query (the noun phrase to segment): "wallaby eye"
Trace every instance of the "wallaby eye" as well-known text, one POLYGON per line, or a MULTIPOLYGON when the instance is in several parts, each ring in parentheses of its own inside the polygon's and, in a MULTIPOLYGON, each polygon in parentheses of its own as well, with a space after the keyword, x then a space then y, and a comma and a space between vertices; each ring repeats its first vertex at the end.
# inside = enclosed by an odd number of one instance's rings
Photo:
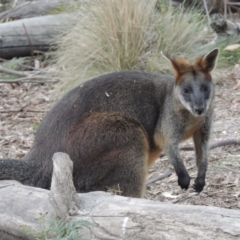
POLYGON ((208 87, 204 85, 202 87, 202 91, 206 93, 207 91, 208 93, 208 87))
POLYGON ((190 89, 188 88, 184 88, 183 91, 185 94, 189 94, 190 93, 190 89))

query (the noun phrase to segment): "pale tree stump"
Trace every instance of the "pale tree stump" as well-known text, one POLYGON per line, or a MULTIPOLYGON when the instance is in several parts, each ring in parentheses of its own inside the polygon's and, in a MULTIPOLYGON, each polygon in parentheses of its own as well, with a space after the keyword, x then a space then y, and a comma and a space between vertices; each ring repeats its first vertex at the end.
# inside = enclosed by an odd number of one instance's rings
POLYGON ((76 214, 78 210, 78 206, 80 202, 79 197, 76 192, 72 179, 73 163, 67 154, 63 153, 56 153, 53 157, 53 173, 51 185, 50 198, 51 202, 56 213, 59 218, 66 219, 70 215, 76 214))

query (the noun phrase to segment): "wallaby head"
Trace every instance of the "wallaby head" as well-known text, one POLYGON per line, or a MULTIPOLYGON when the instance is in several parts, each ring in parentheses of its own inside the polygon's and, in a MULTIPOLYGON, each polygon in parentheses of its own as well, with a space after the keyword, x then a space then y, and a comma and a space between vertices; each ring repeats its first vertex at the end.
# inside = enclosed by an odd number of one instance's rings
POLYGON ((194 64, 190 64, 187 60, 183 59, 179 59, 173 58, 168 55, 162 55, 170 61, 172 65, 175 75, 174 96, 178 103, 181 108, 187 109, 190 113, 196 117, 204 116, 212 102, 214 95, 214 87, 211 76, 210 72, 214 69, 218 54, 218 49, 215 49, 207 54, 201 57, 196 59, 194 64))

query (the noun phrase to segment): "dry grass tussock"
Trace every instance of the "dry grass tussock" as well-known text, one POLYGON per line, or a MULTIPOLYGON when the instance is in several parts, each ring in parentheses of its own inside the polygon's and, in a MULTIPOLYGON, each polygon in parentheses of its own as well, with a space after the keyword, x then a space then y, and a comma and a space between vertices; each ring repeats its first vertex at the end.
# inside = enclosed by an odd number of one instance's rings
POLYGON ((192 9, 188 10, 174 9, 162 0, 157 0, 161 9, 156 9, 156 0, 91 0, 91 4, 86 4, 79 6, 78 12, 73 17, 76 25, 70 29, 65 31, 64 37, 60 39, 57 54, 57 65, 64 66, 60 74, 64 81, 64 85, 67 89, 71 88, 92 77, 108 72, 133 69, 158 72, 165 72, 169 67, 168 63, 162 57, 160 53, 162 51, 167 52, 175 56, 184 57, 191 59, 197 56, 202 48, 204 39, 208 33, 202 30, 205 25, 205 21, 198 13, 192 9))

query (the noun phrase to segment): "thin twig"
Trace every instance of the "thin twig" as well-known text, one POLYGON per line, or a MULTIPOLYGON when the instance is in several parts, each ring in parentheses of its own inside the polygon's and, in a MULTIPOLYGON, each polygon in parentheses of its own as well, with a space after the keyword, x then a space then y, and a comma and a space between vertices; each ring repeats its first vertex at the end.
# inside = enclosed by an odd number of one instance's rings
POLYGON ((227 16, 227 8, 228 0, 224 0, 224 16, 225 20, 227 16))
POLYGON ((23 71, 17 71, 5 68, 1 66, 0 67, 0 72, 2 72, 8 74, 14 75, 22 77, 29 77, 30 75, 30 74, 23 71))
POLYGON ((204 6, 208 20, 208 24, 210 27, 211 22, 208 9, 207 5, 206 0, 203 0, 204 4, 204 6))
POLYGON ((209 149, 213 149, 219 147, 225 146, 227 145, 231 145, 240 144, 240 139, 227 139, 225 140, 224 140, 217 142, 214 143, 209 146, 209 149))
POLYGON ((28 104, 25 105, 20 108, 21 109, 15 110, 16 109, 12 110, 7 109, 9 110, 0 110, 0 113, 4 113, 13 112, 20 112, 24 110, 24 108, 28 106, 28 104))
MULTIPOLYGON (((240 144, 240 139, 227 139, 225 140, 224 140, 212 143, 211 145, 210 143, 209 150, 210 150, 215 148, 224 146, 229 145, 231 145, 240 144)), ((190 151, 194 150, 194 147, 192 146, 188 146, 180 148, 180 150, 186 151, 190 151)))
MULTIPOLYGON (((41 82, 41 83, 52 82, 57 82, 60 80, 55 78, 46 76, 40 76, 38 75, 43 73, 43 71, 28 71, 30 72, 22 71, 18 71, 5 68, 1 66, 0 67, 0 72, 6 73, 6 74, 18 76, 22 77, 22 78, 10 80, 6 80, 4 79, 0 80, 0 83, 15 83, 26 82, 30 82, 35 79, 38 80, 36 79, 42 80, 46 80, 41 82), (55 79, 53 80, 47 80, 49 79, 55 79)), ((40 83, 40 81, 36 81, 39 83, 40 83)))
POLYGON ((7 84, 16 83, 56 83, 60 81, 59 79, 52 78, 50 77, 39 76, 35 77, 28 77, 8 80, 6 79, 0 79, 0 83, 9 83, 7 84), (48 79, 52 79, 53 80, 48 80, 48 79))
POLYGON ((233 5, 240 6, 240 3, 228 2, 226 3, 229 5, 233 5))
POLYGON ((240 174, 240 171, 234 169, 224 166, 220 166, 213 164, 209 163, 209 165, 210 165, 217 168, 224 169, 230 171, 234 173, 240 174))
POLYGON ((184 201, 194 196, 196 196, 200 194, 197 192, 192 192, 194 193, 190 193, 186 196, 181 197, 183 198, 179 198, 173 201, 173 203, 183 202, 184 201))
POLYGON ((170 169, 168 170, 162 174, 153 179, 151 179, 147 182, 147 186, 148 185, 155 182, 163 179, 168 177, 174 173, 174 171, 170 169))
MULTIPOLYGON (((224 146, 231 145, 240 144, 240 139, 227 139, 225 140, 220 141, 216 142, 215 142, 209 146, 209 150, 213 150, 212 149, 224 146)), ((192 146, 184 146, 186 147, 181 147, 180 150, 187 151, 193 151, 194 149, 194 147, 192 146)), ((165 155, 165 153, 161 153, 160 158, 164 157, 165 155)))
MULTIPOLYGON (((12 7, 11 5, 11 10, 14 9, 17 4, 18 0, 14 0, 12 7)), ((10 18, 8 17, 7 16, 6 22, 8 22, 10 18)), ((9 10, 8 9, 8 11, 9 11, 9 10)))
POLYGON ((24 23, 22 23, 23 26, 27 37, 28 39, 29 44, 30 48, 30 51, 32 59, 34 58, 34 51, 32 43, 28 33, 26 27, 24 23))
POLYGON ((41 112, 45 113, 47 111, 45 110, 41 110, 27 109, 25 111, 23 106, 22 108, 18 109, 12 109, 4 110, 0 110, 0 113, 12 113, 27 112, 36 112, 43 113, 41 112))
POLYGON ((35 67, 28 65, 17 63, 16 64, 20 67, 27 68, 33 70, 37 70, 35 71, 40 70, 35 68, 35 67))

